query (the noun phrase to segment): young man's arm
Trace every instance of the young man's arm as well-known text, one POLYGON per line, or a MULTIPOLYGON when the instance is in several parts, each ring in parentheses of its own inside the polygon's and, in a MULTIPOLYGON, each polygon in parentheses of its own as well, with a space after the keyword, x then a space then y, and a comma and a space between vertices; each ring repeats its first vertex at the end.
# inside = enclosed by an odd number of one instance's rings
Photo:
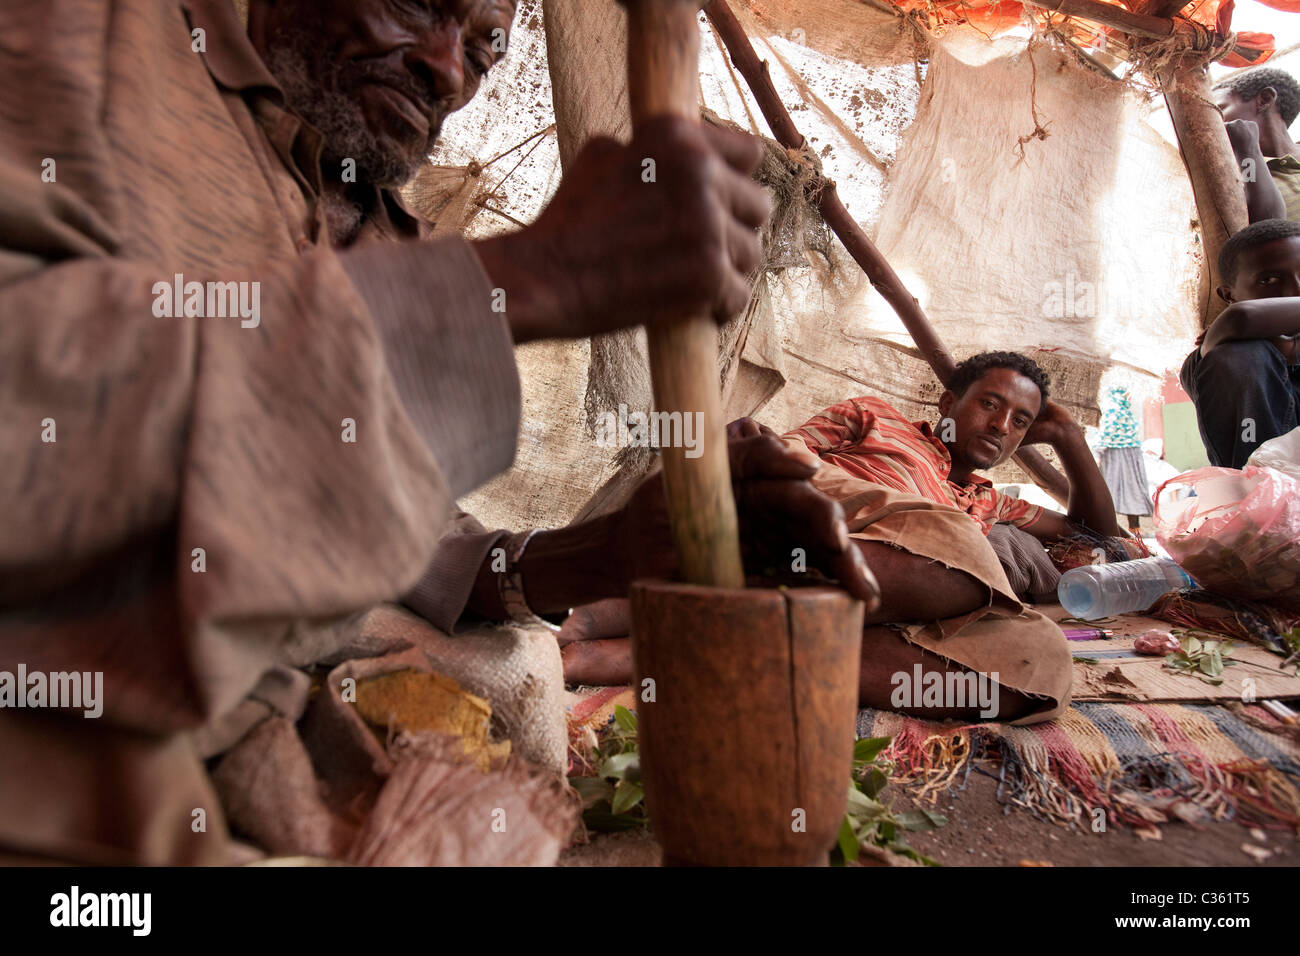
MULTIPOLYGON (((1271 174, 1266 172, 1244 183, 1244 188, 1248 214, 1248 224, 1271 219, 1286 219, 1285 201, 1271 174)), ((1261 153, 1258 158, 1261 165, 1265 162, 1261 153)))
POLYGON ((1083 429, 1077 425, 1063 407, 1049 400, 1021 444, 1048 443, 1055 449, 1070 485, 1069 507, 1066 516, 1049 510, 1024 530, 1043 541, 1050 541, 1073 534, 1082 526, 1093 532, 1109 536, 1124 537, 1125 533, 1118 524, 1111 494, 1084 438, 1083 429))
POLYGON ((1269 171, 1259 143, 1259 127, 1254 121, 1234 120, 1226 123, 1225 127, 1239 167, 1243 169, 1244 188, 1249 224, 1273 218, 1287 219, 1285 202, 1269 171), (1242 166, 1246 160, 1250 160, 1251 166, 1242 166))
POLYGON ((876 415, 865 398, 851 398, 824 410, 802 425, 780 436, 786 440, 798 438, 812 453, 818 455, 851 447, 859 443, 876 422, 876 415))
POLYGON ((1300 334, 1300 297, 1278 297, 1233 302, 1218 316, 1207 331, 1200 347, 1202 357, 1224 342, 1238 340, 1261 339, 1273 340, 1286 357, 1291 358, 1295 344, 1276 340, 1300 334))

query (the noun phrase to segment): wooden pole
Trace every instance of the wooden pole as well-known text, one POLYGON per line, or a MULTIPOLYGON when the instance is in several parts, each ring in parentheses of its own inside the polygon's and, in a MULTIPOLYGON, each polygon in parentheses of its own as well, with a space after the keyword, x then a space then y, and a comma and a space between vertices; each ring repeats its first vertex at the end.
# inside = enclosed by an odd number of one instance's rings
MULTIPOLYGON (((718 379, 716 326, 709 315, 699 315, 672 324, 658 323, 647 328, 649 362, 656 408, 686 416, 701 413, 700 456, 687 459, 685 447, 664 447, 662 454, 668 508, 682 576, 687 583, 742 589, 744 578, 718 379)), ((700 0, 623 0, 628 12, 628 94, 634 131, 652 117, 673 114, 699 121, 698 64, 700 0)))
MULTIPOLYGON (((820 176, 815 182, 818 207, 824 220, 867 276, 871 283, 900 318, 924 359, 942 383, 947 384, 955 368, 955 362, 922 309, 885 258, 849 213, 839 198, 834 183, 820 176)), ((808 144, 795 125, 772 83, 766 62, 759 59, 741 25, 724 0, 711 0, 705 10, 738 71, 745 80, 778 142, 787 149, 804 150, 808 144)), ((1026 447, 1015 454, 1016 461, 1058 502, 1068 505, 1070 483, 1038 451, 1026 447)))
POLYGON ((1121 7, 1098 0, 1021 0, 1025 4, 1069 16, 1082 18, 1117 29, 1132 36, 1154 39, 1166 39, 1174 33, 1175 25, 1172 19, 1133 13, 1121 7))
MULTIPOLYGON (((1192 185, 1205 258, 1198 303, 1199 320, 1202 328, 1207 328, 1226 306, 1215 291, 1220 284, 1217 256, 1227 238, 1249 223, 1240 171, 1227 136, 1223 118, 1215 106, 1204 59, 1189 56, 1160 70, 1159 76, 1183 161, 1192 185)), ((1268 169, 1254 171, 1256 175, 1269 176, 1268 169)))

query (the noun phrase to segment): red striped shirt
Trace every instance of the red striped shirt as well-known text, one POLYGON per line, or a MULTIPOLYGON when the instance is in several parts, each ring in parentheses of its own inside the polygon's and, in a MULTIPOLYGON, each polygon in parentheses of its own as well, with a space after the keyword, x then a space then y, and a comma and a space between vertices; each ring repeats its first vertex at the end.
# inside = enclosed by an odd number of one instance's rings
POLYGON ((993 524, 1006 521, 1024 529, 1042 517, 1042 507, 998 493, 988 479, 973 474, 963 486, 947 479, 953 465, 948 450, 925 422, 910 422, 891 406, 871 396, 846 400, 826 410, 782 437, 801 440, 811 451, 855 477, 954 507, 970 515, 987 535, 993 524))

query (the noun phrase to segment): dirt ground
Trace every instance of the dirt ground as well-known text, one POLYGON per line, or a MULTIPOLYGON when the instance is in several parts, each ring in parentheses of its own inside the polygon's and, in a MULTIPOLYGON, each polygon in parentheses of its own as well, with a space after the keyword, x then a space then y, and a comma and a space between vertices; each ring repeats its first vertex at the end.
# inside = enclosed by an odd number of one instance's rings
MULTIPOLYGON (((995 799, 996 781, 982 774, 972 773, 965 791, 941 795, 937 803, 919 805, 947 816, 946 826, 930 832, 906 834, 908 844, 945 866, 1020 866, 1022 862, 1060 866, 1150 866, 1155 867, 1300 866, 1300 839, 1292 832, 1253 830, 1234 822, 1212 822, 1199 831, 1183 823, 1162 824, 1160 840, 1140 838, 1131 828, 1111 827, 1105 832, 1071 831, 1016 809, 1007 814, 995 799), (1253 856, 1242 849, 1243 844, 1258 848, 1253 856), (1259 850, 1270 853, 1261 860, 1259 850)), ((571 848, 561 857, 561 866, 654 866, 660 863, 660 851, 652 837, 641 832, 595 836, 590 844, 571 848)), ((919 806, 900 788, 892 785, 885 793, 895 813, 919 806)))
MULTIPOLYGON (((964 790, 941 795, 936 803, 917 804, 902 786, 893 785, 885 791, 886 801, 896 813, 920 807, 946 815, 946 826, 926 833, 907 833, 905 839, 912 847, 945 866, 1018 866, 1032 863, 1059 866, 1239 867, 1244 866, 1300 866, 1300 835, 1287 831, 1252 829, 1235 822, 1211 822, 1199 830, 1183 823, 1162 824, 1159 839, 1141 838, 1131 827, 1113 826, 1103 833, 1067 829, 1018 810, 1007 812, 996 800, 996 780, 973 771, 964 790), (1249 854, 1242 845, 1253 847, 1249 854)), ((642 832, 594 835, 589 844, 572 847, 561 856, 562 866, 658 866, 662 856, 653 836, 642 832)), ((1155 544, 1150 516, 1141 518, 1141 528, 1148 545, 1155 544)))
MULTIPOLYGON (((1025 861, 1063 866, 1300 866, 1300 839, 1293 832, 1252 830, 1236 822, 1212 822, 1199 831, 1182 822, 1160 825, 1160 840, 1144 839, 1127 827, 1109 827, 1106 832, 1072 831, 1017 810, 1006 813, 996 800, 996 780, 973 772, 965 792, 941 795, 935 805, 921 804, 927 809, 943 813, 948 821, 944 827, 925 833, 910 833, 905 837, 909 845, 946 866, 1016 866, 1025 861), (1263 861, 1241 849, 1244 843, 1271 853, 1263 861)), ((900 789, 895 791, 891 806, 897 813, 918 805, 900 789)))

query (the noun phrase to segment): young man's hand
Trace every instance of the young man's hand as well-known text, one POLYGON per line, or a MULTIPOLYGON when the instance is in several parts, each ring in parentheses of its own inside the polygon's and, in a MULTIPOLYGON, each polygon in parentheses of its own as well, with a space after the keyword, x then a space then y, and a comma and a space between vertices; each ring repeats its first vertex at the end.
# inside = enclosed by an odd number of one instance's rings
POLYGON ((1038 444, 1048 444, 1054 447, 1066 440, 1081 436, 1082 432, 1068 411, 1062 406, 1049 399, 1025 435, 1021 445, 1038 444))
POLYGON ((1263 154, 1259 138, 1259 124, 1250 120, 1232 120, 1224 124, 1239 170, 1243 175, 1248 221, 1252 223, 1272 218, 1286 218, 1285 201, 1267 169, 1267 159, 1263 154), (1252 164, 1253 168, 1246 167, 1247 162, 1252 164))
POLYGON ((1080 524, 1096 533, 1118 537, 1126 535, 1117 523, 1113 500, 1095 459, 1085 440, 1083 430, 1063 406, 1048 400, 1023 440, 1022 445, 1041 443, 1050 444, 1058 455, 1070 486, 1068 513, 1064 516, 1048 510, 1026 530, 1044 542, 1071 535, 1080 524))
POLYGON ((1249 156, 1253 156, 1259 152, 1259 126, 1255 121, 1239 119, 1225 122, 1225 129, 1234 153, 1238 160, 1249 156))
MULTIPOLYGON (((835 578, 849 592, 865 601, 869 613, 879 605, 879 588, 859 549, 851 545, 841 504, 814 488, 808 480, 821 464, 811 455, 785 446, 775 433, 750 419, 740 419, 728 425, 728 450, 747 569, 754 574, 769 566, 791 567, 795 548, 804 549, 804 566, 835 578)), ((677 563, 660 472, 647 478, 620 513, 611 561, 624 561, 622 572, 628 583, 640 577, 672 578, 676 573, 677 563)))
POLYGON ((762 260, 757 230, 770 214, 766 192, 751 179, 763 152, 759 139, 666 115, 645 125, 626 146, 601 137, 587 143, 565 175, 556 194, 534 224, 518 232, 476 244, 476 250, 492 282, 506 292, 506 315, 517 343, 542 338, 580 338, 632 325, 706 313, 721 322, 745 308, 750 296, 749 276, 762 260))

